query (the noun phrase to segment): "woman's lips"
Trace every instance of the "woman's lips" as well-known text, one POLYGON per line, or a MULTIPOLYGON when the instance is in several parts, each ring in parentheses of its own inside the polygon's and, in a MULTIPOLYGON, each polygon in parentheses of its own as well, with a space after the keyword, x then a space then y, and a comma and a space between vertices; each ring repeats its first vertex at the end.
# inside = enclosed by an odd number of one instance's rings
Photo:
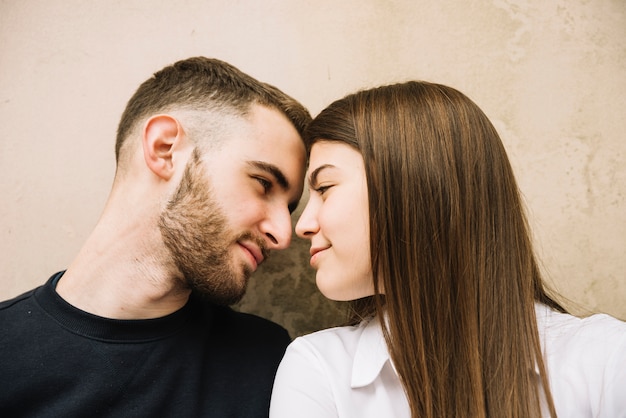
POLYGON ((312 247, 310 250, 310 254, 311 256, 310 261, 310 265, 315 268, 320 254, 321 253, 325 250, 329 248, 330 247, 312 247))

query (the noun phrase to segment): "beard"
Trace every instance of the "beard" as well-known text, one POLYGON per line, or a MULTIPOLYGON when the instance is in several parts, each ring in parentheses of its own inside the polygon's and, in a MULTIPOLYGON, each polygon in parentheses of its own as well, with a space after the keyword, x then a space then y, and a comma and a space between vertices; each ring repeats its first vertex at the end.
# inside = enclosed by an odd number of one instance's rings
POLYGON ((159 228, 165 244, 175 265, 182 274, 184 281, 184 287, 202 295, 211 302, 222 305, 230 305, 239 302, 245 293, 251 270, 245 263, 234 265, 229 256, 229 249, 233 243, 243 239, 252 239, 263 249, 266 245, 248 234, 243 234, 238 237, 228 231, 226 217, 212 194, 207 175, 198 151, 194 150, 178 188, 162 213, 159 220, 159 228))

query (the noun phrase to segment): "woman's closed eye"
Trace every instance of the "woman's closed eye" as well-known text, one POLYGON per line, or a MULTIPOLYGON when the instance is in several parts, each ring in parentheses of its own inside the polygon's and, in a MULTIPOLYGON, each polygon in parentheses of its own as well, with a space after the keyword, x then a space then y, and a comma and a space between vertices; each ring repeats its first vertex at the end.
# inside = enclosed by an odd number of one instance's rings
POLYGON ((329 184, 325 184, 323 185, 315 185, 317 186, 313 187, 313 191, 321 195, 323 195, 333 186, 329 184))

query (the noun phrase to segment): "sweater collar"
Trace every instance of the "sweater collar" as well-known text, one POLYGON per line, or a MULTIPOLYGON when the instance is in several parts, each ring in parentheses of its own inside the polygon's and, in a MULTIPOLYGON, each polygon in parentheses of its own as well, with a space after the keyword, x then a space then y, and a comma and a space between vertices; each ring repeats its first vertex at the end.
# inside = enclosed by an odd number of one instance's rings
POLYGON ((65 301, 55 290, 56 284, 64 272, 60 272, 55 274, 42 286, 35 291, 35 300, 48 315, 61 326, 71 332, 85 337, 104 341, 131 342, 142 342, 155 340, 167 337, 181 331, 194 317, 202 315, 199 311, 198 303, 194 303, 193 296, 184 307, 177 311, 161 318, 142 320, 122 320, 106 318, 88 313, 77 308, 65 301))

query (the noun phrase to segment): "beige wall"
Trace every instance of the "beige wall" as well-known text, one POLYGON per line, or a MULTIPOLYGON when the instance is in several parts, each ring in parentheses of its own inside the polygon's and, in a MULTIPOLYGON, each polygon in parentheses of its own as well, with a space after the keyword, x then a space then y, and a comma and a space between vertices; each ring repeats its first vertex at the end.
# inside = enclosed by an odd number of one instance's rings
MULTIPOLYGON (((438 0, 189 0, 172 2, 149 0, 0 0, 0 276, 0 299, 11 297, 40 283, 68 264, 100 215, 114 172, 113 142, 117 122, 125 103, 139 83, 164 65, 195 54, 219 57, 299 98, 315 114, 333 99, 359 88, 412 78, 451 84, 469 95, 486 111, 502 135, 527 201, 541 259, 554 286, 570 300, 569 307, 607 312, 626 320, 626 219, 626 140, 626 2, 622 0, 438 0)), ((279 320, 299 334, 319 326, 328 311, 324 301, 317 298, 306 260, 306 243, 297 243, 292 252, 267 265, 241 306, 279 320), (300 312, 302 299, 313 314, 300 312), (307 322, 313 315, 321 322, 307 322)))

